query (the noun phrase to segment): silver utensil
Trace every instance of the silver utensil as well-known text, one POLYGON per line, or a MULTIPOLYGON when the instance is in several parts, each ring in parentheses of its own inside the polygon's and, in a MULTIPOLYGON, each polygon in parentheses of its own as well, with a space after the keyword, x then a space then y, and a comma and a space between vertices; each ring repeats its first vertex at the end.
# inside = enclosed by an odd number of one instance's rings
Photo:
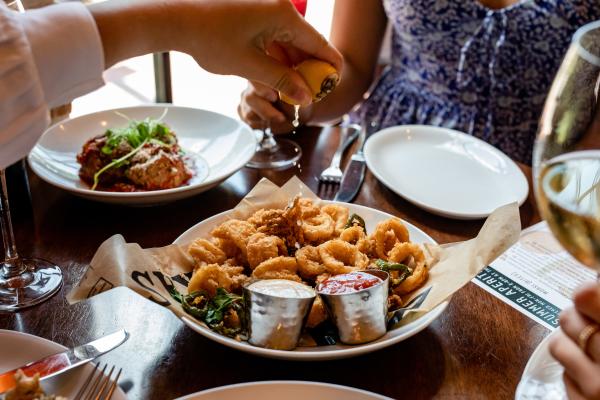
MULTIPOLYGON (((253 289, 252 284, 244 287, 244 299, 247 312, 248 342, 253 345, 265 348, 281 350, 291 350, 296 347, 303 327, 317 294, 312 290, 311 296, 301 297, 281 297, 261 292, 253 289)), ((269 280, 272 282, 281 280, 269 280)))
POLYGON ((84 383, 76 395, 74 399, 89 400, 110 400, 117 386, 118 381, 122 371, 121 367, 117 372, 114 380, 112 378, 115 368, 113 365, 108 375, 104 374, 109 364, 105 364, 101 371, 96 364, 84 383))
POLYGON ((343 174, 340 166, 343 154, 346 149, 358 136, 360 132, 360 126, 354 124, 340 127, 341 131, 339 144, 333 156, 330 166, 320 173, 319 179, 321 182, 338 184, 342 179, 343 174))
POLYGON ((352 156, 350 161, 345 168, 339 190, 334 198, 334 201, 345 202, 350 202, 355 198, 359 191, 365 176, 366 162, 363 151, 366 140, 371 133, 376 130, 377 124, 373 122, 371 124, 362 124, 358 140, 358 146, 357 150, 352 156))
POLYGON ((421 293, 416 297, 407 305, 404 307, 402 307, 388 313, 388 329, 394 329, 395 325, 399 323, 406 313, 407 311, 417 309, 422 305, 430 291, 431 291, 432 287, 429 287, 428 289, 421 293))
POLYGON ((49 378, 86 363, 112 350, 122 344, 128 339, 129 335, 125 330, 121 330, 96 340, 63 352, 55 354, 27 364, 4 373, 0 374, 0 393, 4 393, 14 387, 14 381, 13 376, 20 368, 26 376, 32 376, 36 373, 39 373, 41 380, 49 378))
POLYGON ((349 293, 331 294, 323 293, 317 290, 338 330, 340 341, 346 344, 358 344, 372 341, 384 335, 387 331, 387 302, 389 282, 388 272, 376 270, 361 271, 381 278, 382 282, 368 288, 355 292, 349 293))

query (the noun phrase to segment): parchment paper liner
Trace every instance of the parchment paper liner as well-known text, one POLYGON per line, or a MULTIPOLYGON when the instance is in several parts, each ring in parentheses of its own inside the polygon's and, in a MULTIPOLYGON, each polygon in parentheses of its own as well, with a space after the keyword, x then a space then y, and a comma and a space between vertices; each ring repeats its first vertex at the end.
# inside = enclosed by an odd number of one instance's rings
MULTIPOLYGON (((93 258, 84 276, 68 295, 67 300, 72 304, 117 286, 126 286, 139 294, 168 308, 178 316, 192 318, 169 294, 169 288, 174 287, 182 293, 187 293, 186 283, 194 266, 192 259, 187 253, 187 244, 182 246, 172 244, 164 247, 144 249, 135 243, 126 243, 122 235, 114 235, 101 244, 93 258)), ((427 245, 426 250, 431 263, 428 280, 425 286, 411 295, 408 301, 431 286, 431 290, 420 307, 402 320, 401 325, 405 325, 423 313, 430 311, 471 280, 480 271, 517 241, 520 233, 520 220, 517 203, 513 203, 498 208, 488 217, 478 235, 473 239, 448 246, 427 245)), ((233 210, 231 217, 245 219, 261 208, 284 208, 290 200, 297 195, 318 200, 317 196, 296 177, 292 177, 282 188, 263 178, 233 210)))

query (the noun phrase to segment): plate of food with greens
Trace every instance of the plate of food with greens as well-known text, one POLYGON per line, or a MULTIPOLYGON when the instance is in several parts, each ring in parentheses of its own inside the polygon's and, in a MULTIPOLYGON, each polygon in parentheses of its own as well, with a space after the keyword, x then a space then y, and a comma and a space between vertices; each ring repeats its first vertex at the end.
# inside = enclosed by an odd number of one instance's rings
POLYGON ((155 104, 103 111, 63 121, 49 128, 43 135, 28 157, 31 168, 40 178, 51 184, 81 197, 104 202, 134 205, 146 205, 169 202, 191 196, 207 190, 219 184, 244 166, 254 154, 257 140, 251 129, 242 122, 220 114, 204 110, 163 104, 155 104))

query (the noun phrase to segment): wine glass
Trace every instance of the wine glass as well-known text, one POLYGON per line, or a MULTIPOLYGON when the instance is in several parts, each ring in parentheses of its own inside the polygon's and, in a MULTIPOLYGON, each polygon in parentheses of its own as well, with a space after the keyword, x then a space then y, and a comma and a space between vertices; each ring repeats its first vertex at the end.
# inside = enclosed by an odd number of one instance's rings
MULTIPOLYGON (((533 154, 535 192, 540 212, 555 236, 567 251, 583 264, 600 272, 600 76, 600 20, 581 27, 575 34, 570 47, 556 76, 546 101, 533 154)), ((541 368, 537 377, 522 382, 517 393, 519 398, 564 399, 566 395, 562 381, 562 367, 557 363, 548 362, 541 368)))
MULTIPOLYGON (((302 155, 302 148, 295 142, 288 139, 278 138, 274 136, 269 126, 265 126, 263 130, 262 138, 257 146, 255 154, 246 166, 251 168, 262 169, 284 169, 295 165, 302 155)), ((290 0, 301 15, 305 16, 307 4, 307 0, 290 0)), ((294 123, 295 128, 298 124, 298 106, 295 106, 296 116, 294 123)))
MULTIPOLYGON (((4 250, 4 260, 0 262, 0 311, 18 311, 24 308, 43 302, 57 292, 62 284, 62 274, 60 268, 54 264, 45 260, 36 258, 23 258, 18 255, 13 232, 8 199, 5 175, 5 171, 0 168, 0 221, 4 250)), ((24 7, 20 0, 8 1, 8 6, 23 13, 24 7)))

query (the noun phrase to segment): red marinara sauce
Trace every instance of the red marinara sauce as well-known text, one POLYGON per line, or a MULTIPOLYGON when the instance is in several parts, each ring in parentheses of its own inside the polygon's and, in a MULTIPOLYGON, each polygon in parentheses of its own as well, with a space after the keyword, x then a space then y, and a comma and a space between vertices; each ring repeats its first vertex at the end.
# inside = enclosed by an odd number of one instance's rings
POLYGON ((318 285, 317 289, 320 293, 327 294, 342 294, 355 292, 372 287, 382 282, 382 279, 376 276, 362 272, 353 272, 345 274, 337 275, 326 279, 318 285))

